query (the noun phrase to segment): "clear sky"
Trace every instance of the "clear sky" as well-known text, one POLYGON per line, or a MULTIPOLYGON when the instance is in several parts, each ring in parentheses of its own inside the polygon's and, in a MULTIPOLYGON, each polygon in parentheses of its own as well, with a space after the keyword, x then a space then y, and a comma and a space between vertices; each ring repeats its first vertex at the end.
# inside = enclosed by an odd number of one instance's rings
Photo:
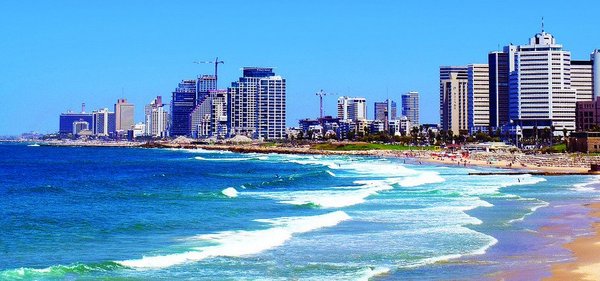
MULTIPOLYGON (((421 122, 439 123, 439 66, 487 62, 487 53, 509 43, 523 44, 541 28, 541 16, 545 18, 546 31, 551 33, 571 52, 574 59, 588 59, 590 51, 600 47, 600 9, 597 1, 312 1, 177 1, 117 0, 61 1, 2 0, 0 4, 0 95, 4 105, 0 111, 0 135, 17 134, 27 131, 49 132, 58 131, 58 114, 70 109, 78 112, 81 102, 86 102, 88 111, 105 107, 112 108, 117 98, 124 97, 136 105, 136 121, 143 121, 143 108, 155 95, 162 95, 167 101, 180 80, 194 78, 200 74, 212 74, 213 66, 193 64, 194 60, 210 60, 217 56, 226 62, 220 68, 219 82, 221 89, 239 77, 243 66, 276 66, 275 72, 287 78, 288 108, 288 126, 297 125, 297 119, 319 116, 319 104, 315 92, 321 89, 339 95, 362 96, 368 98, 368 116, 373 116, 373 102, 388 97, 399 102, 402 93, 413 89, 421 93, 421 122)), ((336 96, 325 97, 325 114, 335 115, 336 96)))

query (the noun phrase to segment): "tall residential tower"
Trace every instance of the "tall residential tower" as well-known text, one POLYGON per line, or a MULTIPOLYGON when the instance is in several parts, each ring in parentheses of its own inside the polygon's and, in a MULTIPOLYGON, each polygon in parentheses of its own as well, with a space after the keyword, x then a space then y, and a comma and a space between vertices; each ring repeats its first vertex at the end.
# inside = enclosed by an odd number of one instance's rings
POLYGON ((272 68, 245 67, 243 70, 243 77, 240 77, 238 81, 232 83, 227 92, 227 107, 229 115, 227 122, 229 132, 228 136, 243 135, 253 138, 276 139, 285 138, 286 127, 286 80, 280 76, 275 75, 272 68))
POLYGON ((463 66, 440 66, 440 122, 443 130, 452 131, 454 135, 459 135, 461 130, 462 131, 468 130, 468 78, 467 67, 463 66))
POLYGON ((479 131, 488 131, 490 124, 490 105, 489 76, 489 68, 487 64, 472 64, 468 66, 468 112, 468 123, 469 131, 472 133, 479 131))

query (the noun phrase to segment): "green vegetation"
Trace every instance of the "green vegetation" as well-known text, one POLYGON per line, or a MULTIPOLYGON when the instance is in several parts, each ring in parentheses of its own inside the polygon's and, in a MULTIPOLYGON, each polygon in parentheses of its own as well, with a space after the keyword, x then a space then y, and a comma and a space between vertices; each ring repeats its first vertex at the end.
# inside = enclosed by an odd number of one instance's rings
POLYGON ((550 146, 542 148, 542 152, 545 153, 563 153, 567 151, 567 147, 565 143, 559 143, 561 144, 557 144, 550 146))
POLYGON ((396 150, 400 151, 409 150, 439 150, 439 147, 431 146, 411 146, 392 144, 368 143, 323 143, 319 144, 316 144, 311 147, 312 149, 323 150, 345 151, 368 150, 396 150))

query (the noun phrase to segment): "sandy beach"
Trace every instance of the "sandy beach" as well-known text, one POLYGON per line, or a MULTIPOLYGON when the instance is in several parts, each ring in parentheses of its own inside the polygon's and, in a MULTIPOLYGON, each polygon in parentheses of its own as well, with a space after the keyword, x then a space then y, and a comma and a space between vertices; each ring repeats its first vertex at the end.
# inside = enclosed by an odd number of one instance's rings
POLYGON ((553 281, 576 280, 600 280, 600 219, 600 203, 593 203, 588 205, 590 211, 589 215, 597 219, 593 226, 593 234, 589 236, 580 237, 571 242, 563 246, 572 252, 574 257, 574 261, 566 263, 558 264, 552 266, 552 276, 544 280, 553 281))

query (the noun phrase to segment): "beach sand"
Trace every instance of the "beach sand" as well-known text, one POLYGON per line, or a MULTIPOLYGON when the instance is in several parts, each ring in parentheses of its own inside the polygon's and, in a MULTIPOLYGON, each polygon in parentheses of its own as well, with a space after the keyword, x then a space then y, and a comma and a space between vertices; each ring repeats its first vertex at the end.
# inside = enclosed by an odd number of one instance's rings
MULTIPOLYGON (((592 226, 594 234, 587 236, 578 238, 571 242, 564 245, 564 247, 572 252, 574 257, 574 261, 570 262, 553 265, 551 270, 552 276, 543 280, 553 281, 576 280, 600 280, 600 221, 597 220, 592 226)), ((587 205, 591 210, 589 215, 597 219, 600 219, 600 203, 594 203, 587 205)))

